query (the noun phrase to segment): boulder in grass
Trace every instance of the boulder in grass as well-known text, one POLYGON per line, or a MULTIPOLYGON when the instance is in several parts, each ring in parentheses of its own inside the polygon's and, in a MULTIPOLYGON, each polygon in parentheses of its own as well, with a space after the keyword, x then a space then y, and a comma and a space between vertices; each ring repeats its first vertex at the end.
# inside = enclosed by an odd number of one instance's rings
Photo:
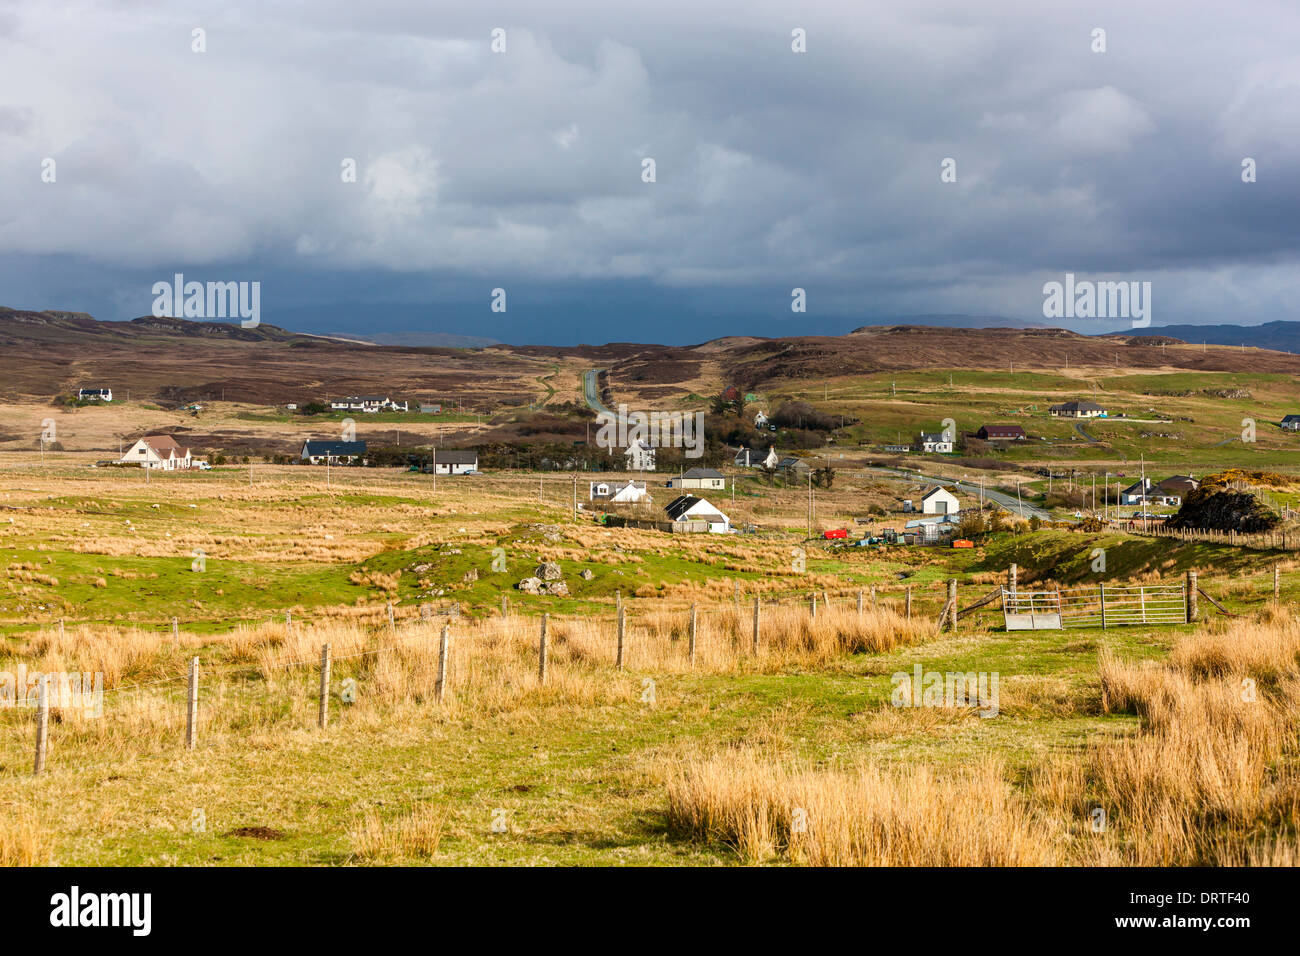
POLYGON ((536 595, 542 593, 543 583, 539 577, 531 576, 523 579, 517 584, 517 589, 524 593, 536 595))
POLYGON ((554 562, 543 562, 536 568, 535 575, 545 581, 557 581, 562 580, 563 575, 559 565, 554 562))

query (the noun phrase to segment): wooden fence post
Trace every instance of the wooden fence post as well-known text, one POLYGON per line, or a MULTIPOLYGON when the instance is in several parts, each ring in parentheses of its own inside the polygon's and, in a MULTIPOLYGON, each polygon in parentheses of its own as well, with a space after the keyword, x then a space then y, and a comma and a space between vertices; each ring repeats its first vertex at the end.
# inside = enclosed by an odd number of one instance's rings
POLYGON ((759 649, 760 641, 760 598, 755 596, 753 608, 753 620, 752 637, 753 651, 756 655, 759 649))
POLYGON ((547 669, 547 651, 549 614, 545 613, 542 616, 539 642, 538 665, 538 675, 539 683, 543 685, 546 683, 547 669))
POLYGON ((1016 563, 1012 563, 1009 568, 1008 575, 1008 580, 1009 584, 1008 589, 1014 597, 1017 590, 1018 567, 1016 563))
POLYGON ((617 648, 616 669, 622 670, 624 666, 625 640, 625 619, 624 610, 620 604, 617 614, 617 648))
POLYGON ((387 610, 388 622, 390 633, 395 633, 395 621, 393 605, 390 600, 387 604, 387 610))
POLYGON ((175 616, 172 619, 172 633, 174 639, 178 638, 178 620, 175 616))
POLYGON ((39 776, 44 772, 46 763, 48 724, 49 700, 49 675, 42 675, 39 687, 34 768, 34 775, 39 776))
POLYGON ((1197 597, 1198 593, 1198 571, 1189 569, 1186 576, 1187 580, 1186 586, 1187 590, 1186 605, 1187 611, 1186 616, 1187 624, 1196 622, 1198 615, 1197 597))
POLYGON ((1273 597, 1275 602, 1280 601, 1280 566, 1275 563, 1273 570, 1273 597))
POLYGON ((1100 601, 1101 624, 1103 630, 1107 628, 1106 617, 1105 588, 1104 584, 1099 585, 1100 601))
POLYGON ((504 619, 508 614, 508 597, 504 592, 501 596, 501 614, 504 619))
POLYGON ((905 595, 905 615, 909 620, 912 616, 912 588, 910 585, 906 588, 905 595))
POLYGON ((444 699, 449 652, 449 634, 450 628, 449 624, 444 624, 440 635, 438 668, 435 695, 437 702, 441 703, 444 699))
POLYGON ((318 727, 323 730, 328 727, 328 706, 331 677, 331 647, 329 643, 324 643, 321 650, 319 700, 318 719, 318 727))
POLYGON ((697 609, 695 604, 691 604, 690 613, 689 636, 688 650, 690 663, 693 668, 695 663, 696 649, 697 621, 697 609))
POLYGON ((873 609, 877 606, 877 597, 876 586, 872 585, 870 589, 870 597, 871 605, 873 609))
POLYGON ((856 596, 856 608, 858 617, 861 618, 863 611, 863 591, 859 589, 856 596))
POLYGON ((813 620, 815 620, 817 613, 817 598, 815 593, 810 596, 810 615, 813 620))
POLYGON ((197 741, 199 659, 196 655, 192 659, 189 672, 187 703, 187 721, 186 748, 191 750, 195 749, 197 741))
POLYGON ((951 630, 955 632, 957 628, 958 619, 957 614, 957 594, 958 582, 955 578, 948 581, 948 599, 951 608, 949 621, 951 630))

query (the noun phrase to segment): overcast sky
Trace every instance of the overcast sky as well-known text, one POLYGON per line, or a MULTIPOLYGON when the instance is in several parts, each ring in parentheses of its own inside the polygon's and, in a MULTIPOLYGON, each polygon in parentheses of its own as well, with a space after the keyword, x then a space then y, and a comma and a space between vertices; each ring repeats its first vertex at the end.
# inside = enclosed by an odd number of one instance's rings
MULTIPOLYGON (((831 333, 910 313, 990 314, 1043 322, 1043 283, 1065 277, 1152 282, 1152 325, 1300 319, 1300 5, 1293 0, 918 3, 527 0, 520 3, 345 0, 0 2, 0 305, 78 310, 113 320, 149 314, 157 280, 261 281, 262 321, 312 331, 464 333, 515 342, 698 341, 721 335, 831 333), (793 288, 806 289, 807 313, 790 311, 793 288), (506 313, 490 311, 492 289, 506 289, 506 313), (1243 158, 1256 160, 1257 182, 1242 182, 1243 158), (956 182, 941 182, 943 159, 956 160, 956 182), (793 29, 806 30, 806 53, 792 51, 793 29), (492 52, 493 29, 505 30, 505 52, 492 52), (655 160, 655 183, 642 182, 644 159, 655 160), (340 175, 346 158, 356 160, 356 183, 340 175), (1105 29, 1105 53, 1093 52, 1095 27, 1105 29), (203 29, 206 52, 194 52, 194 29, 203 29)), ((1073 327, 1096 332, 1129 324, 1096 320, 1073 327)))

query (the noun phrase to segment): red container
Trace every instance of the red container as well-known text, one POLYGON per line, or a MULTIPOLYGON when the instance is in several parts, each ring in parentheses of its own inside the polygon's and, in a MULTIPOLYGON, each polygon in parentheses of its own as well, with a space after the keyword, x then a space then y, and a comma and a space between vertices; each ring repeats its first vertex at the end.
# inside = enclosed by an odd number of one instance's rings
POLYGON ((848 537, 848 533, 847 529, 832 529, 824 532, 823 537, 826 539, 844 539, 848 537))

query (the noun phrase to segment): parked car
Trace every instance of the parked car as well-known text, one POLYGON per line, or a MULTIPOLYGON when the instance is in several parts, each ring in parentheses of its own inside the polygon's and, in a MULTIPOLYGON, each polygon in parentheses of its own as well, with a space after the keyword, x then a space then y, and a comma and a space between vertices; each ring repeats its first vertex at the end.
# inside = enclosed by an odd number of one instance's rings
POLYGON ((211 470, 213 466, 209 463, 204 461, 199 461, 195 463, 195 467, 201 470, 211 470))

